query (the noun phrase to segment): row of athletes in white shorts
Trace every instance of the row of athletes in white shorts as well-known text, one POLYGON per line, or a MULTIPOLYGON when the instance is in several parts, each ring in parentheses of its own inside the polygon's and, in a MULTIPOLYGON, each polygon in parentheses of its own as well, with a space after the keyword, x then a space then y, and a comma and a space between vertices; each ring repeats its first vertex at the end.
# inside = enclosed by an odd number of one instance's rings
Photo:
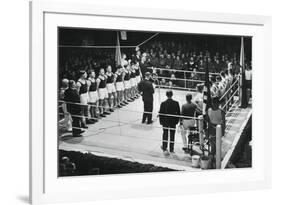
POLYGON ((89 103, 95 103, 99 100, 101 100, 105 99, 109 97, 109 94, 126 90, 131 88, 137 86, 140 81, 141 81, 141 77, 139 76, 134 77, 136 78, 131 78, 130 80, 113 83, 108 83, 105 88, 99 88, 98 91, 91 91, 87 93, 84 93, 80 95, 80 103, 84 105, 86 105, 89 103))

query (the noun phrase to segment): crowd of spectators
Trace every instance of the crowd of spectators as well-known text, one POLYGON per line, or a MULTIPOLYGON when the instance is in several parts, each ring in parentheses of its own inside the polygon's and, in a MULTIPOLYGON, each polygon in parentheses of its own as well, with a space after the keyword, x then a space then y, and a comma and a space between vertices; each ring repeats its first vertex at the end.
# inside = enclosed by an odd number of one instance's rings
POLYGON ((137 162, 133 162, 115 158, 104 157, 95 155, 90 153, 84 153, 72 151, 59 150, 59 158, 60 156, 59 165, 59 176, 71 176, 94 175, 116 174, 135 173, 157 172, 170 171, 176 171, 171 169, 163 167, 152 165, 154 164, 142 164, 137 162))
MULTIPOLYGON (((133 48, 122 48, 121 52, 126 54, 128 59, 139 61, 141 70, 143 74, 147 71, 151 71, 151 67, 163 69, 156 69, 156 74, 160 77, 162 85, 172 81, 173 86, 188 87, 193 87, 197 84, 196 80, 205 80, 205 74, 207 65, 210 73, 219 73, 231 69, 236 74, 240 72, 239 57, 239 53, 236 51, 226 53, 220 52, 211 52, 207 50, 200 50, 189 48, 187 48, 185 43, 176 43, 172 41, 163 42, 157 41, 153 41, 145 44, 139 48, 138 47, 134 50, 133 48), (187 83, 183 80, 178 79, 190 79, 195 80, 187 83), (182 71, 190 71, 188 72, 180 72, 182 71)), ((77 73, 82 69, 87 71, 93 69, 98 73, 99 68, 103 67, 104 68, 110 64, 115 72, 116 65, 115 56, 116 48, 60 48, 60 60, 59 65, 60 79, 66 78, 69 79, 77 80, 77 73)), ((250 67, 250 59, 246 57, 246 66, 250 67)))

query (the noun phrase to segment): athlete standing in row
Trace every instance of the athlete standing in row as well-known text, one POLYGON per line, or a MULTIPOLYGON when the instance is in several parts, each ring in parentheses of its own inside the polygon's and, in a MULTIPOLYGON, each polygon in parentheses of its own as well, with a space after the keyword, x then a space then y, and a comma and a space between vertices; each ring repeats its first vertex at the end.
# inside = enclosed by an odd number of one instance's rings
POLYGON ((120 65, 118 66, 117 67, 117 71, 115 73, 116 79, 115 86, 116 84, 117 98, 117 107, 120 108, 124 105, 126 104, 123 104, 124 90, 124 74, 122 70, 123 70, 122 66, 120 65))
POLYGON ((137 90, 136 85, 137 87, 136 79, 136 75, 135 64, 136 63, 132 62, 131 69, 130 68, 131 73, 130 80, 131 88, 130 93, 132 101, 133 100, 137 98, 136 96, 137 92, 137 90))
POLYGON ((113 74, 111 65, 108 65, 107 68, 106 77, 107 75, 107 80, 106 84, 108 95, 108 101, 110 113, 111 112, 115 111, 114 110, 113 108, 117 105, 117 98, 115 85, 116 77, 114 73, 113 74))
POLYGON ((82 69, 79 73, 79 78, 76 84, 77 90, 79 94, 80 98, 81 109, 82 119, 82 127, 84 128, 88 128, 86 125, 87 121, 89 123, 91 122, 87 119, 88 115, 88 93, 89 83, 86 78, 87 78, 87 73, 83 70, 82 69))
POLYGON ((89 96, 90 114, 92 118, 94 118, 93 122, 97 122, 98 117, 97 112, 98 100, 99 100, 98 96, 97 87, 97 80, 95 78, 95 72, 94 70, 90 70, 89 75, 88 81, 90 82, 89 92, 89 96))
POLYGON ((105 117, 105 114, 108 114, 105 109, 105 108, 108 103, 108 94, 106 86, 107 78, 105 74, 105 72, 103 68, 101 68, 99 74, 98 78, 97 79, 97 86, 99 97, 99 107, 100 115, 101 117, 105 117))
POLYGON ((125 66, 124 75, 124 89, 125 87, 124 94, 124 103, 127 104, 129 103, 127 102, 133 101, 129 99, 130 97, 130 90, 131 86, 130 81, 130 77, 131 73, 129 69, 128 64, 125 66))

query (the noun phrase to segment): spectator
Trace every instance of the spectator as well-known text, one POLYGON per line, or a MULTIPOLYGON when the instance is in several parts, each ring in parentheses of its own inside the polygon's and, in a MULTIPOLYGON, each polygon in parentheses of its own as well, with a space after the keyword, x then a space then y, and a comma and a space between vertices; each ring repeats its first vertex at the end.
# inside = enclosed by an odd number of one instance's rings
POLYGON ((197 70, 198 69, 194 68, 192 74, 191 72, 191 76, 190 79, 194 81, 190 81, 190 86, 188 87, 192 88, 195 88, 198 83, 198 80, 200 80, 199 75, 197 72, 197 70))
POLYGON ((176 56, 176 60, 175 58, 173 65, 173 69, 180 70, 182 70, 183 64, 183 63, 179 56, 176 56))
POLYGON ((80 97, 78 91, 77 92, 75 81, 71 80, 69 82, 69 87, 65 92, 64 96, 64 100, 67 104, 67 111, 71 114, 72 120, 72 129, 73 137, 81 137, 81 133, 85 132, 81 130, 82 119, 81 118, 81 108, 79 104, 80 102, 80 97))
POLYGON ((186 103, 182 105, 181 113, 180 126, 181 133, 183 142, 183 149, 186 154, 188 151, 187 137, 188 137, 190 132, 190 128, 195 126, 195 120, 193 119, 195 115, 195 113, 197 106, 190 100, 192 100, 192 96, 191 94, 187 94, 186 97, 186 103))
POLYGON ((197 84, 196 89, 196 94, 195 92, 194 100, 193 100, 197 107, 196 112, 197 116, 196 114, 197 117, 200 113, 201 115, 203 111, 203 90, 204 84, 197 84))
MULTIPOLYGON (((61 104, 60 111, 58 112, 63 113, 63 118, 60 122, 61 126, 65 128, 67 131, 71 131, 72 130, 71 123, 72 120, 70 114, 67 110, 67 106, 65 102, 60 102, 59 103, 60 106, 61 104)), ((65 92, 69 87, 69 80, 67 79, 63 79, 59 94, 59 99, 62 101, 64 101, 65 93, 65 92)))
POLYGON ((64 176, 70 176, 74 175, 76 170, 76 166, 75 163, 71 162, 69 158, 65 156, 63 157, 62 157, 60 165, 60 171, 62 172, 61 175, 64 176))
POLYGON ((245 80, 247 92, 247 101, 248 103, 251 96, 252 82, 252 72, 251 67, 247 65, 245 71, 245 80))
POLYGON ((211 152, 214 156, 216 152, 215 147, 216 149, 216 127, 217 125, 221 125, 222 127, 222 136, 224 136, 225 126, 225 112, 221 109, 220 108, 220 103, 219 98, 216 97, 212 99, 212 107, 209 108, 207 114, 207 119, 209 123, 208 127, 209 137, 211 148, 211 152))
POLYGON ((155 53, 153 53, 151 59, 151 61, 150 62, 152 67, 159 67, 159 60, 155 53))

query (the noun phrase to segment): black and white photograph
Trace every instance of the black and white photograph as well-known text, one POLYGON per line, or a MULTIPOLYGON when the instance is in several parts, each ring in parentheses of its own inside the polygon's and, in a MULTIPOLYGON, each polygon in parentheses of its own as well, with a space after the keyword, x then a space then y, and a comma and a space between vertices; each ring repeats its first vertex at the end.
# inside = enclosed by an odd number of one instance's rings
POLYGON ((252 168, 252 68, 252 37, 248 36, 161 32, 67 27, 58 27, 58 60, 57 64, 58 80, 57 92, 58 98, 57 106, 58 162, 58 177, 71 176, 144 173, 184 171, 188 172, 221 169, 252 168))

